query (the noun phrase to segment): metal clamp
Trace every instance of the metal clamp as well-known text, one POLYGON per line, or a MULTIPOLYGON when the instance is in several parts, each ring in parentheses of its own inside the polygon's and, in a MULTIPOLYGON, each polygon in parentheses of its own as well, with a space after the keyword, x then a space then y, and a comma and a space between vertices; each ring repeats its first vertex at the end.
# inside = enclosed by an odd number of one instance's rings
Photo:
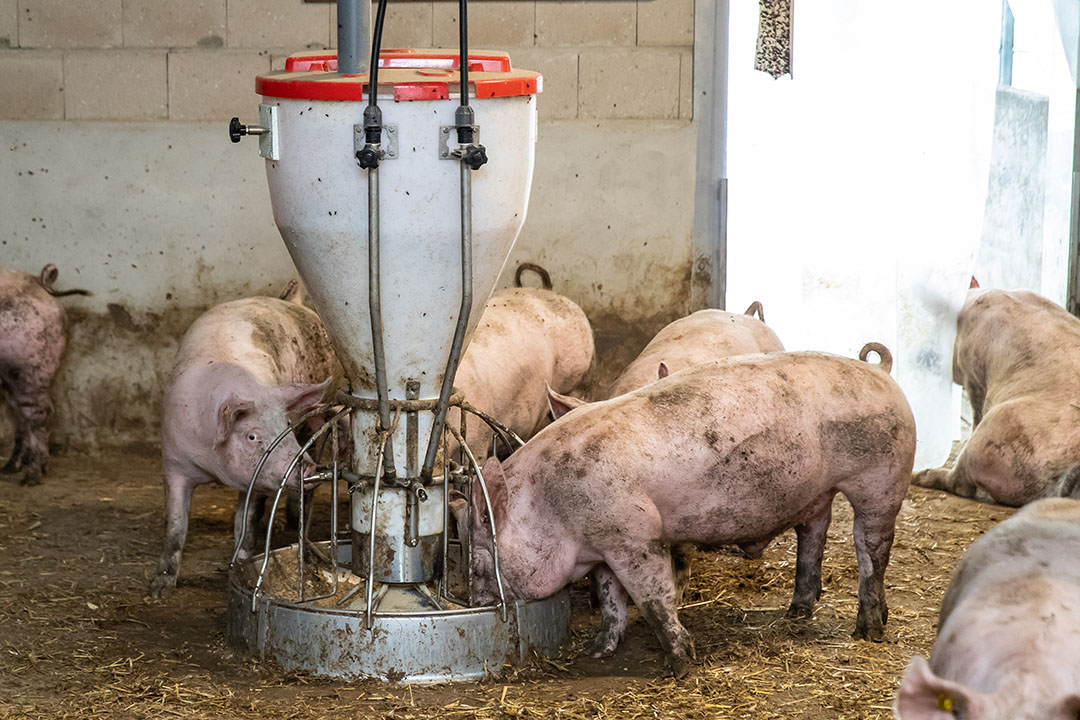
MULTIPOLYGON (((440 126, 439 141, 439 159, 444 160, 455 160, 460 158, 462 151, 458 148, 451 149, 450 144, 450 140, 457 128, 455 125, 446 125, 440 126)), ((474 144, 479 144, 479 125, 472 125, 474 144)))
POLYGON ((280 160, 277 105, 259 104, 259 125, 246 125, 240 122, 238 117, 232 117, 229 126, 229 134, 231 142, 238 143, 244 135, 254 135, 259 137, 259 152, 262 157, 272 160, 280 160))
MULTIPOLYGON (((382 157, 385 159, 397 159, 398 155, 398 125, 383 125, 382 130, 386 133, 385 142, 381 147, 382 151, 382 157)), ((366 145, 365 132, 364 124, 354 124, 354 154, 362 152, 366 145)))

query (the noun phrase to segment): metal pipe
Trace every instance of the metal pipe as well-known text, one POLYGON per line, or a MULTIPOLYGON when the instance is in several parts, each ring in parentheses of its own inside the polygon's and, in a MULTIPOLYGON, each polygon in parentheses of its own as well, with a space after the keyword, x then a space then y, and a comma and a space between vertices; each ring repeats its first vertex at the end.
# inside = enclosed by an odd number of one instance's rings
MULTIPOLYGON (((237 540, 230 563, 230 568, 235 564, 247 533, 248 514, 252 493, 257 479, 268 457, 287 435, 292 432, 313 416, 323 411, 328 407, 324 404, 320 404, 311 410, 278 434, 263 453, 254 471, 248 487, 243 509, 244 519, 240 536, 237 540)), ((343 413, 339 412, 334 416, 335 420, 343 413)))
POLYGON ((430 482, 438 446, 438 440, 442 433, 448 408, 448 403, 453 387, 453 383, 460 360, 472 305, 472 239, 471 216, 471 170, 461 158, 459 162, 461 181, 461 251, 462 291, 458 319, 441 388, 435 417, 420 478, 424 482, 430 482))
POLYGON ((307 603, 337 596, 339 588, 338 555, 337 541, 338 523, 338 459, 339 447, 338 430, 336 421, 330 431, 332 448, 331 503, 331 521, 330 554, 328 558, 323 557, 317 545, 302 539, 313 551, 329 565, 333 575, 331 592, 307 598, 307 603))
POLYGON ((1002 10, 1001 33, 999 52, 999 85, 1012 86, 1014 42, 1014 30, 1015 22, 1013 13, 1009 4, 1008 0, 1002 0, 1002 10))
POLYGON ((365 625, 369 631, 372 627, 373 618, 372 612, 374 577, 374 565, 377 509, 380 479, 383 463, 386 455, 385 451, 389 437, 388 432, 380 441, 373 484, 372 505, 370 513, 369 534, 369 561, 366 591, 366 606, 365 625))
MULTIPOLYGON (((269 562, 273 523, 279 501, 288 479, 297 468, 297 464, 304 455, 329 428, 325 425, 317 430, 294 457, 287 470, 283 475, 276 492, 268 519, 263 561, 252 595, 252 612, 256 611, 258 594, 269 562)), ((337 419, 345 410, 341 410, 331 419, 330 424, 335 423, 337 419)), ((301 493, 303 491, 303 481, 302 477, 298 479, 301 493)))
MULTIPOLYGON (((495 574, 503 620, 507 620, 507 607, 500 569, 496 524, 493 509, 480 466, 471 450, 466 444, 463 436, 458 435, 451 426, 449 431, 454 434, 460 445, 467 454, 470 462, 476 473, 490 520, 492 539, 492 554, 495 574)), ((471 497, 470 503, 474 501, 471 497)), ((471 536, 469 540, 471 547, 471 536)))
MULTIPOLYGON (((377 166, 368 170, 368 240, 369 262, 369 310, 372 335, 376 382, 379 407, 379 431, 388 431, 390 424, 390 413, 381 308, 379 187, 379 171, 377 166)), ((386 442, 385 472, 388 478, 396 477, 394 462, 392 439, 387 435, 386 442)))
POLYGON ((302 480, 299 480, 299 495, 298 544, 298 598, 299 602, 304 602, 304 557, 306 533, 305 512, 305 493, 302 480))
POLYGON ((368 72, 371 35, 371 0, 337 0, 338 73, 344 75, 368 72))
POLYGON ((449 464, 449 454, 444 451, 443 456, 443 509, 442 556, 442 572, 439 577, 437 591, 438 596, 446 599, 447 585, 446 579, 449 573, 449 537, 450 533, 449 522, 450 489, 449 480, 450 471, 449 464))
POLYGON ((511 429, 498 421, 491 416, 463 401, 461 404, 461 409, 475 415, 485 422, 492 429, 494 434, 499 435, 506 445, 508 450, 512 452, 513 448, 510 444, 509 440, 513 440, 520 447, 524 445, 525 441, 511 429))

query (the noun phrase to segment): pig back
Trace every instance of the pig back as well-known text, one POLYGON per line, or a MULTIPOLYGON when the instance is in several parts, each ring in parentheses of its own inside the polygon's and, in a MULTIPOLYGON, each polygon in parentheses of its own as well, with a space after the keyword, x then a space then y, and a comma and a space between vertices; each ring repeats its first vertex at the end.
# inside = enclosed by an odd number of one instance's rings
MULTIPOLYGON (((520 435, 529 437, 547 413, 546 384, 560 392, 568 392, 579 384, 592 363, 594 348, 591 326, 582 310, 569 299, 547 290, 531 288, 518 288, 495 293, 491 298, 464 354, 454 384, 464 391, 466 400, 481 410, 490 414, 520 435)), ((480 453, 491 435, 478 419, 469 424, 469 444, 480 453)), ((450 411, 450 421, 457 424, 457 411, 450 411)))
POLYGON ((956 341, 954 347, 954 381, 967 386, 973 385, 985 391, 988 407, 1011 397, 1036 391, 1058 389, 1064 384, 1074 386, 1080 382, 1080 321, 1058 305, 1032 291, 971 290, 958 318, 956 341))
POLYGON ((29 274, 0 267, 0 363, 10 367, 19 367, 25 370, 30 367, 39 368, 50 377, 57 367, 65 346, 66 316, 60 303, 43 288, 36 278, 29 274))
POLYGON ((659 366, 662 361, 672 373, 695 365, 736 355, 782 351, 784 347, 774 332, 761 321, 752 316, 705 308, 664 327, 648 344, 637 357, 618 377, 608 396, 615 397, 637 389, 657 380, 659 366))
POLYGON ((343 384, 343 373, 328 335, 316 313, 300 305, 275 298, 257 297, 228 302, 211 308, 194 322, 181 341, 173 371, 173 381, 192 366, 215 362, 231 363, 243 368, 263 385, 271 386, 286 383, 313 383, 334 377, 330 391, 343 384))
MULTIPOLYGON (((1038 583, 1038 575, 1071 585, 1070 597, 1080 591, 1080 501, 1066 498, 1045 498, 1026 505, 1012 517, 998 525, 973 544, 965 553, 943 600, 938 626, 944 631, 947 621, 955 613, 960 617, 965 606, 988 609, 998 606, 1015 609, 1018 604, 1039 602, 1033 586, 1038 583)), ((1080 607, 1074 617, 1080 629, 1080 607)))
POLYGON ((578 385, 592 364, 594 352, 594 341, 590 323, 581 308, 571 300, 550 290, 535 288, 514 288, 494 294, 487 305, 473 340, 478 346, 473 354, 476 362, 504 363, 523 350, 540 354, 537 358, 552 388, 560 392, 568 392, 578 385))
POLYGON ((914 421, 901 389, 887 374, 863 362, 820 353, 775 353, 732 357, 682 370, 631 393, 575 410, 547 428, 508 461, 507 476, 523 469, 546 487, 553 486, 578 499, 574 506, 607 507, 612 496, 647 498, 660 510, 669 540, 725 543, 765 537, 794 525, 823 493, 842 491, 857 508, 895 515, 908 485, 915 444, 914 421), (586 502, 581 491, 595 489, 597 496, 586 502))

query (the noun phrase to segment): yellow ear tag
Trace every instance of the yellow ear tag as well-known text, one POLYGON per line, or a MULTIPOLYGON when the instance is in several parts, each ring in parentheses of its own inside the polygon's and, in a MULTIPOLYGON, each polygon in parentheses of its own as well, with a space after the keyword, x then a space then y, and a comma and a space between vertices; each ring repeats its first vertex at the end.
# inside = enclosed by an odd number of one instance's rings
POLYGON ((938 697, 938 702, 937 706, 940 711, 952 712, 954 708, 954 705, 951 697, 947 694, 943 692, 939 692, 938 697))
POLYGON ((226 405, 223 410, 223 415, 228 415, 230 411, 229 408, 230 407, 226 405))

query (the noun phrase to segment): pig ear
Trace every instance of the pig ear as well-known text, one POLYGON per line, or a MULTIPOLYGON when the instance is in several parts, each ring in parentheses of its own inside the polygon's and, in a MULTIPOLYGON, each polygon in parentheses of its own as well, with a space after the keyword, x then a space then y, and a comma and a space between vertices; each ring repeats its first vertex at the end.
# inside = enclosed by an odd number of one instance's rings
POLYGON ((666 363, 662 361, 659 365, 658 370, 658 379, 662 379, 668 376, 670 371, 666 363))
POLYGON ((548 384, 547 388, 549 409, 553 419, 557 420, 571 411, 586 404, 586 401, 567 395, 563 395, 555 391, 548 384))
POLYGON ((1055 705, 1048 716, 1052 720, 1077 720, 1080 716, 1080 694, 1073 694, 1064 698, 1055 705))
MULTIPOLYGON (((481 470, 490 500, 494 516, 506 517, 507 497, 506 481, 502 463, 495 457, 491 457, 483 465, 481 470)), ((487 510, 479 480, 474 480, 473 493, 474 520, 483 523, 486 517, 487 510)))
POLYGON ((977 693, 959 684, 938 677, 930 669, 924 658, 917 656, 910 662, 901 682, 894 707, 897 716, 903 720, 954 720, 958 717, 973 717, 980 702, 977 693))
POLYGON ((303 413, 321 402, 324 394, 332 379, 328 378, 320 383, 312 384, 290 383, 277 386, 274 390, 282 396, 288 413, 303 413))
POLYGON ((249 400, 244 400, 235 395, 230 395, 218 404, 216 411, 216 424, 215 445, 220 446, 225 443, 232 432, 236 422, 244 415, 254 410, 254 403, 249 400))

